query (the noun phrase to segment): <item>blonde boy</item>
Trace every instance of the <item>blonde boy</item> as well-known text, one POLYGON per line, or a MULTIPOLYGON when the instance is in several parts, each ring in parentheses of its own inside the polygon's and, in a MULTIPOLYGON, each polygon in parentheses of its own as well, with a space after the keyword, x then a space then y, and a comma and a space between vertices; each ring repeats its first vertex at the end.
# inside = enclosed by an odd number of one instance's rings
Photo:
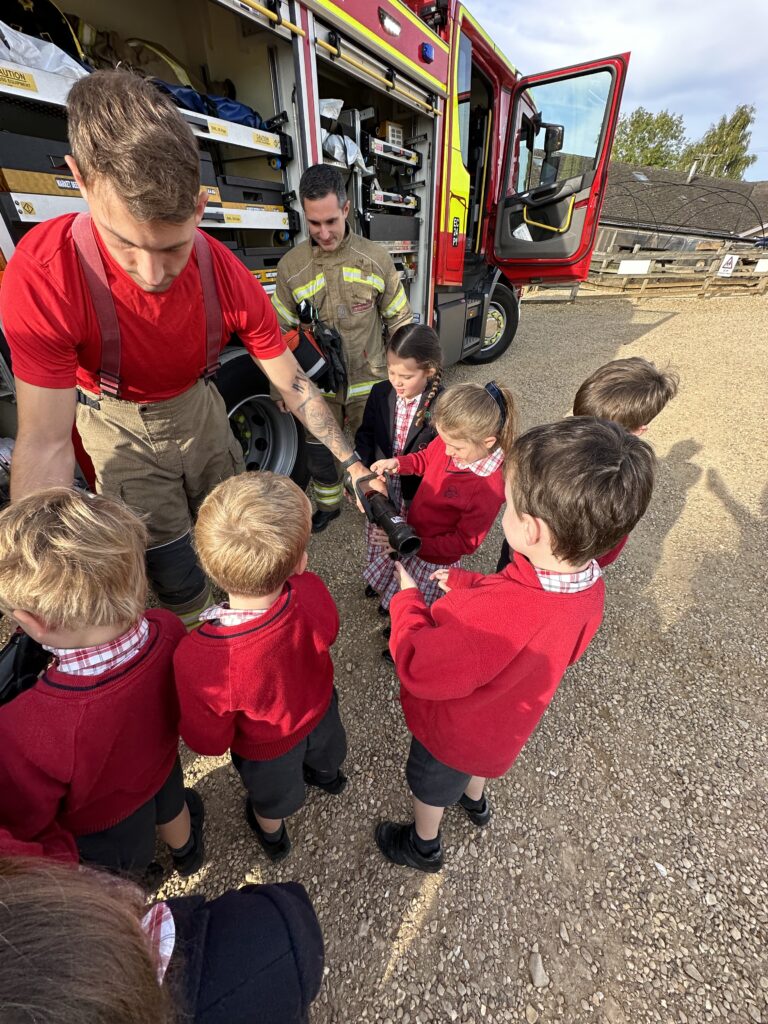
POLYGON ((334 601, 320 578, 305 570, 312 512, 308 499, 290 479, 267 472, 239 475, 217 485, 201 506, 194 536, 200 563, 213 582, 228 594, 228 602, 205 610, 202 625, 180 643, 173 660, 182 712, 181 733, 186 743, 199 754, 220 755, 228 751, 247 791, 246 819, 269 859, 278 861, 289 854, 291 846, 284 819, 303 806, 306 782, 334 795, 342 792, 347 780, 340 770, 346 755, 346 736, 339 715, 333 680, 334 672, 329 650, 338 633, 338 614, 334 601))
POLYGON ((153 860, 156 832, 169 845, 176 870, 187 876, 203 864, 203 804, 195 790, 185 790, 178 755, 178 708, 172 674, 173 650, 186 631, 178 618, 166 610, 146 610, 145 525, 121 502, 112 498, 57 487, 23 498, 0 513, 0 603, 24 631, 53 654, 53 662, 35 685, 2 709, 0 717, 0 824, 21 840, 31 840, 56 827, 75 836, 81 859, 118 871, 143 872, 153 860))

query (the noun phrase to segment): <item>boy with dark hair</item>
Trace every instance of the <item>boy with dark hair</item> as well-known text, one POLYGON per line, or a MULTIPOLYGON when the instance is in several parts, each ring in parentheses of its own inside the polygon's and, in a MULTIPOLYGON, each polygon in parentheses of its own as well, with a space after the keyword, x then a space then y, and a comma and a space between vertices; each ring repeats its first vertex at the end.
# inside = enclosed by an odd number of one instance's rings
POLYGON ((0 827, 7 828, 17 840, 43 842, 53 834, 72 834, 81 859, 119 872, 143 873, 153 861, 156 831, 168 845, 177 871, 186 877, 203 864, 203 803, 195 790, 185 789, 178 753, 178 707, 172 671, 173 650, 186 631, 178 617, 163 609, 144 610, 147 587, 145 567, 146 528, 134 513, 120 500, 57 487, 20 499, 0 512, 0 606, 56 659, 35 684, 1 709, 0 720, 0 827))
POLYGON ((414 821, 405 824, 383 821, 376 828, 376 841, 383 855, 393 862, 428 872, 438 871, 444 863, 439 828, 445 807, 458 802, 476 826, 487 825, 491 813, 485 790, 485 779, 506 774, 550 702, 567 668, 578 660, 600 625, 605 591, 596 557, 632 528, 645 511, 652 493, 655 459, 649 445, 614 423, 588 418, 574 418, 534 428, 516 440, 505 466, 507 506, 503 518, 504 533, 515 555, 511 564, 500 574, 489 576, 457 569, 441 570, 433 574, 448 595, 428 608, 415 584, 400 566, 401 590, 391 602, 392 629, 390 647, 401 683, 401 703, 412 738, 406 775, 413 797, 414 821))
POLYGON ((573 405, 573 415, 597 417, 619 423, 628 431, 639 436, 646 432, 650 423, 677 394, 679 383, 678 375, 670 371, 661 372, 653 363, 641 357, 636 356, 612 361, 596 369, 582 384, 578 390, 573 405))
MULTIPOLYGON (((596 369, 579 387, 573 405, 573 417, 587 416, 616 422, 636 436, 644 436, 650 423, 677 394, 679 383, 679 376, 670 370, 661 371, 645 358, 634 356, 609 362, 596 369)), ((627 533, 610 549, 599 554, 597 561, 602 569, 616 561, 628 540, 627 533)), ((511 561, 510 546, 504 539, 496 571, 501 572, 511 561)))
POLYGON ((195 529, 195 544, 202 566, 214 583, 228 594, 228 602, 205 610, 202 625, 181 642, 173 659, 182 714, 180 731, 184 741, 197 753, 216 756, 229 752, 247 791, 246 820, 269 859, 276 861, 288 856, 291 846, 284 819, 303 806, 306 782, 334 795, 341 793, 347 781, 340 769, 346 755, 346 735, 339 716, 330 649, 337 636, 339 623, 335 602, 319 577, 305 571, 311 525, 309 500, 292 480, 266 471, 233 477, 217 486, 203 503, 195 529))

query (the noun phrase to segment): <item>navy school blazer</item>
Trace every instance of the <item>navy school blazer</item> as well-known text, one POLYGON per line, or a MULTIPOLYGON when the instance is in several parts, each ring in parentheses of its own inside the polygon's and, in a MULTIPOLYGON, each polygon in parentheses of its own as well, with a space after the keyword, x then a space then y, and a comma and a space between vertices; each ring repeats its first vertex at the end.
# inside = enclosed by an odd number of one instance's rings
MULTIPOLYGON (((361 425, 355 436, 355 448, 366 466, 380 459, 393 457, 392 448, 395 421, 396 393, 389 381, 383 381, 374 385, 367 400, 361 425)), ((415 416, 401 454, 410 454, 426 448, 436 436, 436 431, 429 420, 417 428, 415 416)), ((404 476, 401 481, 404 500, 411 502, 421 481, 420 477, 404 476)), ((419 403, 418 410, 423 406, 426 390, 419 403)), ((438 394, 444 389, 440 388, 438 394)))

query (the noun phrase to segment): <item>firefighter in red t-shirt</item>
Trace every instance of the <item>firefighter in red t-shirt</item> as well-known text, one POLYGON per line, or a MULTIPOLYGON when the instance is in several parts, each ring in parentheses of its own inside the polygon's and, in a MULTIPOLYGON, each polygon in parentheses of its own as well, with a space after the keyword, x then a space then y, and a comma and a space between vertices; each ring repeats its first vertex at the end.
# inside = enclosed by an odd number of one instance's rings
POLYGON ((125 72, 98 72, 76 82, 67 101, 72 156, 65 159, 90 209, 90 215, 65 215, 38 225, 22 239, 6 270, 0 297, 0 313, 11 351, 16 382, 19 423, 12 470, 12 499, 55 484, 71 484, 74 473, 73 424, 94 465, 97 491, 117 495, 146 516, 150 534, 147 562, 150 579, 161 602, 191 622, 207 600, 207 583, 196 562, 190 540, 191 518, 207 493, 219 481, 244 469, 242 455, 231 433, 223 401, 211 381, 221 349, 235 332, 280 394, 287 408, 356 476, 367 472, 315 389, 284 345, 274 312, 260 284, 225 246, 197 230, 206 202, 200 191, 198 149, 192 132, 168 98, 148 82, 125 72))

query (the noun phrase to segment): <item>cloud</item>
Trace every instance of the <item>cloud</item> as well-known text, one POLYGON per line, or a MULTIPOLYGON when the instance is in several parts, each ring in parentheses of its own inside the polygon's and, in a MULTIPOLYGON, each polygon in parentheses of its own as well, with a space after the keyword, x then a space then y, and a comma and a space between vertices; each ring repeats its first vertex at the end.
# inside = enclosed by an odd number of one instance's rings
POLYGON ((625 113, 641 105, 655 112, 665 108, 684 117, 688 137, 698 137, 714 122, 741 103, 755 103, 757 110, 751 149, 760 159, 748 172, 750 179, 768 179, 768 74, 765 70, 768 29, 768 2, 761 0, 646 0, 642 3, 619 2, 610 7, 601 0, 550 0, 543 8, 540 3, 510 4, 510 0, 465 0, 470 11, 507 56, 525 74, 561 67, 625 51, 632 53, 622 106, 625 113))

